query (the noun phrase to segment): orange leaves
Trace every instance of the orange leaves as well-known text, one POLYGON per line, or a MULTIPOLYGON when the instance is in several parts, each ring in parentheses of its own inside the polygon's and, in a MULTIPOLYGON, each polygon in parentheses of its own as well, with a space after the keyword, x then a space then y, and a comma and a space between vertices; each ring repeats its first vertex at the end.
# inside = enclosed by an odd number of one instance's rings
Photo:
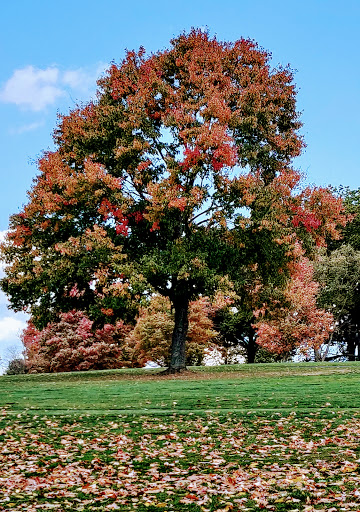
POLYGON ((188 202, 186 197, 176 197, 178 198, 171 199, 168 204, 169 207, 172 208, 170 207, 176 208, 183 212, 184 211, 186 207, 188 202))
POLYGON ((49 216, 54 213, 71 215, 71 211, 80 208, 95 206, 99 200, 102 209, 102 196, 114 194, 118 195, 121 188, 121 181, 117 178, 106 172, 103 166, 88 159, 84 163, 83 169, 77 170, 65 163, 59 152, 46 154, 39 162, 40 173, 30 194, 31 200, 25 208, 25 213, 29 218, 38 213, 49 216))
POLYGON ((231 121, 232 112, 226 100, 226 96, 223 89, 221 92, 214 87, 213 92, 209 98, 206 106, 203 112, 204 119, 211 119, 213 118, 218 119, 220 124, 226 125, 231 121))
MULTIPOLYGON (((275 353, 285 353, 299 347, 305 354, 311 349, 317 349, 328 339, 333 327, 333 316, 322 309, 317 309, 316 300, 319 288, 319 284, 313 280, 313 265, 304 257, 297 262, 292 264, 292 274, 288 285, 284 292, 284 297, 287 305, 271 312, 268 320, 257 315, 260 319, 255 325, 257 332, 257 341, 259 345, 275 353)), ((264 308, 261 315, 265 314, 266 309, 264 308)))
POLYGON ((196 186, 187 191, 186 191, 182 185, 176 184, 174 183, 174 179, 171 177, 159 183, 150 183, 147 188, 147 191, 149 195, 149 205, 145 214, 144 217, 153 223, 151 230, 153 231, 159 229, 160 227, 159 223, 164 216, 165 218, 168 209, 173 208, 183 212, 187 209, 193 210, 203 199, 203 192, 200 188, 196 186))
POLYGON ((24 225, 17 225, 14 230, 10 231, 7 235, 7 239, 16 247, 21 247, 25 245, 27 245, 27 239, 31 236, 32 232, 30 228, 28 226, 24 225))
POLYGON ((120 250, 116 250, 114 245, 108 236, 107 231, 102 227, 95 224, 92 229, 88 228, 80 237, 71 237, 65 242, 55 244, 53 249, 63 255, 72 256, 78 256, 85 252, 90 252, 94 250, 105 249, 111 250, 114 254, 120 250))
MULTIPOLYGON (((122 112, 122 126, 142 128, 148 121, 155 126, 164 125, 173 129, 174 140, 179 150, 179 142, 185 146, 182 168, 186 170, 208 162, 217 173, 223 167, 234 167, 238 162, 237 148, 239 147, 247 165, 246 151, 260 156, 260 148, 248 148, 247 137, 253 135, 247 132, 248 121, 255 133, 259 134, 263 153, 275 151, 284 163, 289 163, 290 157, 298 154, 303 142, 295 133, 299 126, 295 109, 295 90, 291 83, 293 74, 288 70, 271 70, 269 64, 270 54, 262 50, 252 41, 242 39, 233 43, 224 43, 211 38, 201 30, 192 30, 189 34, 180 36, 172 40, 172 47, 168 50, 146 58, 143 48, 137 52, 129 52, 121 64, 111 66, 107 77, 99 81, 104 95, 109 94, 117 103, 113 106, 122 112)), ((134 146, 131 141, 127 149, 119 143, 115 151, 122 147, 125 152, 134 146)))
POLYGON ((151 165, 151 160, 147 160, 145 161, 141 161, 137 167, 137 171, 138 170, 140 174, 141 173, 151 165))
MULTIPOLYGON (((25 415, 4 417, 2 423, 2 473, 0 479, 0 498, 6 508, 15 510, 64 509, 71 507, 108 510, 160 510, 179 509, 178 503, 203 511, 226 512, 245 510, 288 510, 309 512, 359 509, 359 488, 360 480, 356 458, 357 440, 359 436, 359 422, 357 418, 350 420, 332 419, 328 427, 337 433, 329 432, 333 445, 331 451, 322 445, 321 430, 329 421, 322 418, 300 417, 268 417, 257 419, 253 416, 248 420, 232 415, 197 417, 182 414, 181 420, 153 412, 149 415, 123 415, 116 424, 110 417, 89 418, 84 415, 61 418, 55 421, 47 415, 41 417, 25 415), (346 437, 346 431, 351 431, 351 439, 346 437), (337 428, 345 429, 338 436, 337 428)), ((122 392, 114 397, 118 406, 122 396, 122 392)))

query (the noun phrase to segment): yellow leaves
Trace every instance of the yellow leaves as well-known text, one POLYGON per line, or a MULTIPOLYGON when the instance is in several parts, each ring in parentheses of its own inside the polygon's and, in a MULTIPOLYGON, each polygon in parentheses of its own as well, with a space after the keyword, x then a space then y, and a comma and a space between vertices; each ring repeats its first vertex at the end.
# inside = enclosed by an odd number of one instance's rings
POLYGON ((292 479, 289 480, 290 482, 297 483, 303 482, 303 477, 301 476, 297 476, 299 477, 296 477, 292 479))
POLYGON ((242 198, 244 203, 246 206, 250 206, 254 201, 256 198, 256 194, 254 193, 253 193, 248 192, 244 193, 242 198))
POLYGON ((177 279, 178 281, 185 280, 185 281, 189 279, 191 275, 190 271, 191 270, 186 267, 182 267, 184 268, 180 269, 177 275, 177 279))
POLYGON ((347 461, 346 460, 344 464, 341 468, 340 471, 343 473, 351 473, 357 470, 359 466, 358 464, 353 462, 347 461))
POLYGON ((226 507, 217 509, 213 512, 228 512, 232 510, 234 509, 232 508, 234 508, 232 504, 228 504, 227 506, 226 504, 226 507))
MULTIPOLYGON (((127 282, 123 282, 120 281, 109 284, 104 290, 105 294, 110 294, 115 297, 130 297, 129 289, 131 285, 127 282)), ((107 281, 107 273, 106 269, 103 269, 103 275, 101 270, 95 272, 95 277, 99 280, 99 284, 105 285, 107 281)))
POLYGON ((191 202, 192 206, 194 206, 201 203, 203 200, 206 193, 204 189, 199 187, 200 186, 194 186, 190 191, 191 199, 192 197, 191 202))
POLYGON ((115 247, 113 243, 110 239, 105 229, 95 224, 92 228, 86 229, 83 235, 78 237, 70 237, 67 242, 57 243, 54 246, 55 251, 59 252, 65 256, 74 256, 79 255, 85 251, 90 252, 97 249, 103 248, 116 253, 121 249, 115 247))

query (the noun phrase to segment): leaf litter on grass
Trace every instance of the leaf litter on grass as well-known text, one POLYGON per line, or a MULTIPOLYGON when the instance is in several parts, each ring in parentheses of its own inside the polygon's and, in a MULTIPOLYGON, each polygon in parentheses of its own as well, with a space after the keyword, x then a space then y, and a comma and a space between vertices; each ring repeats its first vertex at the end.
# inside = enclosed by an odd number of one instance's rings
POLYGON ((359 416, 353 419, 331 411, 300 417, 293 413, 286 417, 275 415, 241 417, 235 414, 223 415, 210 414, 201 416, 108 416, 57 417, 20 414, 15 418, 4 411, 0 429, 1 450, 0 455, 0 510, 27 511, 50 510, 64 511, 157 510, 172 511, 183 510, 208 512, 269 510, 278 511, 321 511, 360 510, 360 456, 359 452, 360 422, 359 416))

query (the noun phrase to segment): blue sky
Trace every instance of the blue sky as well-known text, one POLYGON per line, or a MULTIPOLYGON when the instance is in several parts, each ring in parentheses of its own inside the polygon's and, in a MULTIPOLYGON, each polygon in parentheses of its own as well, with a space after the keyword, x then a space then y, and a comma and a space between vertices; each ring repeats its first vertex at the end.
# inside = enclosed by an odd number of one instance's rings
MULTIPOLYGON (((250 37, 272 53, 274 66, 289 64, 294 70, 298 93, 298 110, 302 112, 303 132, 307 146, 303 155, 293 163, 307 174, 307 182, 318 185, 346 185, 354 189, 360 187, 358 150, 360 146, 360 5, 360 1, 303 0, 299 2, 256 0, 206 0, 185 0, 175 3, 163 0, 128 2, 109 0, 61 0, 18 0, 2 4, 0 26, 0 119, 1 178, 0 197, 0 233, 7 229, 9 215, 18 211, 26 201, 26 194, 36 173, 35 161, 42 151, 52 147, 52 132, 56 124, 57 112, 65 113, 79 102, 89 99, 95 92, 96 80, 112 61, 120 62, 126 49, 137 49, 141 44, 150 53, 167 47, 171 38, 193 27, 206 28, 221 40, 233 41, 242 37, 250 37)), ((24 323, 24 316, 7 311, 5 297, 0 294, 0 357, 8 345, 20 347, 18 334, 24 323)))

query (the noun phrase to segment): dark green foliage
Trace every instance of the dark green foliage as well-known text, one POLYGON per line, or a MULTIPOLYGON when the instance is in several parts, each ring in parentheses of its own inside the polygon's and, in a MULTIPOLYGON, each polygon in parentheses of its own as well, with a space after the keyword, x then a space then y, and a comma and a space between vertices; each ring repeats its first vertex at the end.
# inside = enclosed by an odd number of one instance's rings
POLYGON ((360 189, 351 190, 347 187, 341 187, 333 191, 343 198, 346 212, 350 216, 350 220, 342 229, 342 238, 338 241, 334 241, 329 244, 327 254, 322 254, 316 265, 315 277, 321 284, 321 289, 318 301, 320 306, 325 308, 334 315, 336 327, 332 337, 333 341, 339 343, 342 348, 342 353, 351 360, 355 359, 355 354, 360 357, 360 340, 359 336, 360 326, 360 195, 360 189))

